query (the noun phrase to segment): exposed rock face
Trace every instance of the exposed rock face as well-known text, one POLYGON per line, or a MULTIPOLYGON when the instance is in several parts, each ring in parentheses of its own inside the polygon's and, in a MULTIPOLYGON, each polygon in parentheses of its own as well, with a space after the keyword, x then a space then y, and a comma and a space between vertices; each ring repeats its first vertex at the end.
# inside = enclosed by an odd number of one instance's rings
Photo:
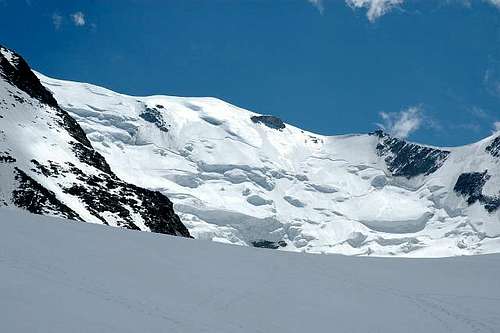
MULTIPOLYGON (((59 124, 63 127, 79 142, 86 146, 92 147, 84 132, 74 119, 70 117, 67 113, 58 106, 57 102, 49 91, 45 89, 24 59, 15 52, 0 45, 0 76, 6 81, 40 102, 56 109, 59 117, 59 124), (6 52, 11 56, 10 62, 5 55, 6 52)), ((17 102, 23 103, 25 99, 19 96, 13 96, 17 102)))
POLYGON ((42 103, 55 107, 58 106, 56 101, 50 92, 45 89, 40 83, 39 79, 34 75, 29 66, 22 57, 13 51, 6 48, 0 45, 0 66, 2 78, 14 86, 27 93, 31 97, 38 100, 42 103), (10 59, 5 56, 8 54, 10 59))
POLYGON ((0 163, 11 163, 16 162, 16 159, 12 157, 8 151, 4 151, 6 152, 0 152, 0 163))
POLYGON ((69 114, 60 107, 50 92, 44 88, 22 57, 10 50, 0 46, 0 98, 2 102, 0 124, 0 177, 5 183, 0 185, 0 198, 4 204, 17 206, 36 214, 51 215, 81 221, 100 223, 133 229, 190 237, 189 233, 173 210, 173 206, 169 199, 159 192, 141 188, 123 181, 116 176, 102 155, 94 149, 80 126, 69 114))
POLYGON ((493 156, 496 157, 500 157, 500 135, 494 139, 485 149, 488 152, 493 156))
POLYGON ((287 243, 281 240, 277 242, 270 241, 266 240, 257 240, 259 241, 254 241, 252 242, 252 246, 260 248, 277 249, 281 247, 285 247, 287 243))
POLYGON ((13 203, 18 207, 25 209, 34 214, 47 215, 55 215, 74 220, 81 220, 77 213, 58 200, 54 192, 47 189, 24 172, 17 168, 15 168, 16 172, 15 178, 19 184, 17 188, 13 191, 12 196, 13 203))
POLYGON ((155 124, 162 132, 168 132, 168 126, 165 122, 161 114, 158 109, 163 109, 164 107, 158 104, 155 108, 151 108, 145 107, 144 111, 139 115, 140 117, 148 122, 155 124))
POLYGON ((384 157, 389 171, 395 176, 401 176, 409 178, 421 175, 429 175, 439 169, 446 159, 450 152, 420 145, 409 143, 401 139, 392 137, 380 130, 376 130, 373 134, 379 137, 380 141, 376 148, 379 156, 384 157))
POLYGON ((251 119, 254 123, 261 123, 265 125, 270 128, 280 130, 284 129, 286 126, 283 121, 279 118, 274 116, 268 115, 265 115, 261 116, 252 116, 251 119))
POLYGON ((490 178, 486 169, 484 172, 480 173, 481 172, 464 173, 460 175, 454 187, 454 191, 460 195, 465 196, 469 205, 479 202, 483 205, 488 212, 493 212, 497 210, 500 206, 500 196, 495 197, 491 196, 483 195, 483 187, 490 178))
POLYGON ((121 217, 118 226, 136 230, 142 230, 134 222, 134 214, 140 214, 144 222, 145 226, 154 232, 178 235, 189 237, 189 233, 187 229, 181 222, 177 215, 173 211, 172 203, 165 196, 158 192, 145 189, 124 182, 119 179, 113 174, 102 173, 98 175, 87 175, 73 165, 69 168, 62 168, 62 173, 66 173, 70 172, 78 175, 78 179, 82 183, 74 183, 64 188, 64 192, 79 198, 90 212, 101 220, 105 224, 107 224, 106 217, 108 213, 121 217))
POLYGON ((86 146, 78 142, 71 142, 72 149, 76 157, 82 162, 94 167, 99 170, 104 171, 102 172, 109 174, 113 174, 108 164, 104 158, 90 146, 86 146))

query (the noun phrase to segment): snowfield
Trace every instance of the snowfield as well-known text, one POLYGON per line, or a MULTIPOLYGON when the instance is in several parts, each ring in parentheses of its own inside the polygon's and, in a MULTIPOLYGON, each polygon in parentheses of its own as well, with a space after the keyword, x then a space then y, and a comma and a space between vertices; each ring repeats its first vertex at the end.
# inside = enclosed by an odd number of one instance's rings
POLYGON ((500 254, 436 259, 376 258, 334 255, 324 256, 294 253, 227 245, 145 232, 139 232, 28 214, 20 211, 2 208, 0 212, 0 294, 1 332, 219 332, 386 332, 468 332, 500 332, 500 254))
POLYGON ((462 147, 440 148, 414 144, 388 137, 381 133, 337 136, 321 136, 284 123, 279 119, 254 113, 213 98, 196 98, 161 96, 141 97, 126 96, 94 85, 52 79, 37 73, 44 86, 53 93, 60 106, 81 125, 95 149, 105 157, 112 169, 121 179, 139 186, 160 191, 173 201, 175 211, 195 238, 243 245, 269 247, 292 251, 386 256, 435 257, 500 252, 500 158, 494 153, 500 146, 499 132, 477 143, 462 147), (460 193, 453 189, 462 174, 462 186, 460 193))

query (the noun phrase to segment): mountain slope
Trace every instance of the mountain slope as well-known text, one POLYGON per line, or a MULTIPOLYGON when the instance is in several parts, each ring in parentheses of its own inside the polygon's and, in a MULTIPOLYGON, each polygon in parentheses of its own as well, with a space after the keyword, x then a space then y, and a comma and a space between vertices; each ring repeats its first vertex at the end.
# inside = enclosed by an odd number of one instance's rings
POLYGON ((24 208, 33 213, 64 217, 71 219, 141 230, 180 235, 188 237, 189 233, 172 209, 172 203, 162 194, 123 181, 115 175, 102 155, 95 151, 82 129, 72 117, 60 107, 50 92, 43 87, 22 57, 7 48, 0 46, 0 205, 24 208))
POLYGON ((221 332, 413 332, 500 332, 500 254, 440 259, 364 258, 333 255, 323 256, 254 249, 148 233, 139 233, 80 223, 68 223, 61 220, 0 209, 2 224, 0 259, 0 310, 2 317, 0 328, 1 332, 221 332))
POLYGON ((308 132, 287 124, 275 117, 256 114, 213 98, 189 98, 164 96, 134 97, 120 94, 89 84, 56 80, 37 74, 47 89, 53 92, 60 105, 80 124, 97 151, 102 154, 119 177, 138 186, 160 191, 173 200, 175 209, 194 237, 251 246, 278 248, 292 251, 409 256, 443 256, 500 252, 500 132, 467 147, 439 148, 412 143, 392 137, 380 131, 364 135, 323 136, 308 132))

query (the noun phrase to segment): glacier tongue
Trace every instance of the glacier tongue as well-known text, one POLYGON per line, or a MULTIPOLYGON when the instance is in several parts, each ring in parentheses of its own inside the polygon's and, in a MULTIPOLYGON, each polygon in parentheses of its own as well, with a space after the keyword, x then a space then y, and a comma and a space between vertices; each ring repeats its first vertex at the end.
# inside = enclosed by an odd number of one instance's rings
POLYGON ((428 257, 500 252, 500 210, 493 206, 500 195, 500 161, 495 144, 499 133, 470 146, 443 149, 410 143, 390 137, 380 131, 367 135, 322 136, 299 129, 271 116, 262 116, 213 98, 192 98, 163 96, 135 97, 120 94, 89 84, 57 80, 37 74, 46 88, 52 91, 59 104, 79 123, 96 149, 102 154, 119 177, 138 186, 160 191, 173 200, 175 209, 194 237, 237 244, 277 248, 293 251, 428 257), (480 201, 470 202, 467 192, 460 193, 453 190, 460 175, 469 172, 484 172, 488 173, 488 181, 478 190, 492 200, 493 208, 489 212, 480 201))

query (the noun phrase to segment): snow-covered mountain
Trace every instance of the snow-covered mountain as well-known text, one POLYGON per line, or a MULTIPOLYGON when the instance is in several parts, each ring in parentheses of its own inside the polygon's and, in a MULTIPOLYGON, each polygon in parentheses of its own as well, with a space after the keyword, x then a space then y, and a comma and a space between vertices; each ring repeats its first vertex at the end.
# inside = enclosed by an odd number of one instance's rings
POLYGON ((477 143, 462 147, 440 148, 411 143, 391 136, 381 131, 359 135, 325 136, 314 134, 284 123, 276 117, 259 115, 214 98, 192 98, 161 96, 141 97, 128 96, 89 84, 56 80, 37 74, 45 87, 52 92, 59 103, 81 126, 96 149, 102 154, 119 177, 130 183, 164 193, 174 202, 174 208, 195 238, 296 251, 356 254, 415 256, 440 256, 500 252, 500 131, 477 143))
MULTIPOLYGON (((89 84, 58 80, 36 73, 45 88, 52 92, 62 109, 42 107, 43 113, 69 115, 67 122, 75 120, 85 133, 90 143, 80 142, 79 147, 93 147, 91 156, 98 156, 96 166, 88 165, 75 148, 69 132, 51 123, 48 127, 52 132, 35 136, 30 118, 22 119, 26 134, 16 127, 20 120, 0 119, 1 129, 9 133, 9 141, 4 144, 5 157, 24 161, 24 169, 36 180, 44 175, 30 170, 51 170, 50 162, 68 158, 86 174, 111 170, 115 177, 135 186, 161 192, 173 201, 175 210, 193 237, 250 246, 276 248, 293 251, 426 257, 500 252, 500 132, 471 145, 452 148, 439 148, 407 142, 380 131, 360 135, 323 136, 305 131, 285 123, 276 117, 260 115, 212 98, 192 98, 161 96, 139 97, 128 96, 89 84), (29 151, 29 157, 18 158, 7 150, 29 151), (40 149, 40 145, 54 151, 50 156, 40 149), (61 140, 59 131, 67 137, 61 140)), ((72 196, 60 176, 49 189, 63 202, 81 217, 91 217, 93 205, 85 202, 92 194, 72 196)), ((2 114, 27 107, 7 92, 17 88, 7 84, 2 114)), ((131 214, 129 221, 143 229, 141 223, 131 214)), ((112 218, 103 209, 101 216, 110 224, 112 218)), ((9 60, 9 51, 3 51, 5 59, 9 60)))
POLYGON ((34 213, 63 217, 71 219, 141 230, 178 235, 189 237, 189 232, 174 212, 170 201, 163 194, 125 182, 117 177, 101 154, 96 151, 77 122, 60 107, 50 92, 45 89, 23 58, 11 50, 0 46, 0 206, 16 206, 34 213))

